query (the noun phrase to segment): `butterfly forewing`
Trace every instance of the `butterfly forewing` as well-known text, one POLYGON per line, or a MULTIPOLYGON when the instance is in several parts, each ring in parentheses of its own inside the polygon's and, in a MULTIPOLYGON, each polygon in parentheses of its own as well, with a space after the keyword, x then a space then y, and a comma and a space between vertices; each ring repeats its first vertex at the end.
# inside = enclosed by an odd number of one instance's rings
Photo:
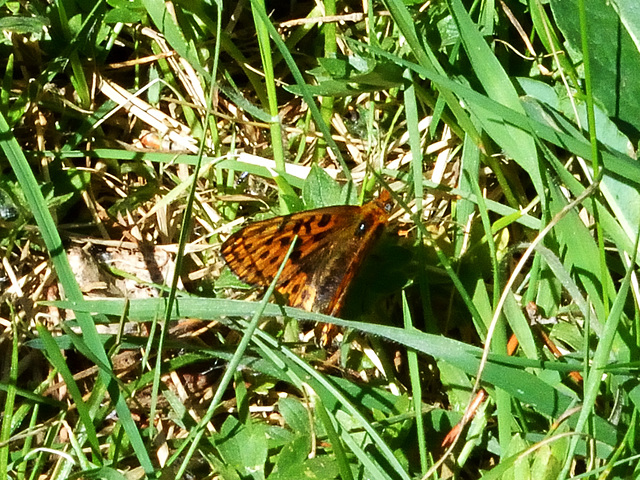
POLYGON ((222 245, 221 252, 229 267, 243 280, 251 284, 267 286, 272 282, 294 238, 298 235, 295 247, 290 257, 290 262, 286 265, 280 278, 281 284, 299 270, 298 265, 313 251, 329 242, 332 232, 345 226, 345 220, 354 215, 360 207, 351 206, 330 207, 273 218, 251 224, 230 236, 222 245))
POLYGON ((382 232, 392 205, 388 192, 383 192, 379 198, 362 206, 344 206, 328 207, 274 218, 252 224, 233 234, 222 245, 221 253, 232 271, 247 283, 266 286, 272 282, 292 242, 297 235, 297 241, 278 281, 277 288, 278 292, 288 297, 288 305, 336 316, 342 307, 345 294, 349 284, 370 248, 382 232))

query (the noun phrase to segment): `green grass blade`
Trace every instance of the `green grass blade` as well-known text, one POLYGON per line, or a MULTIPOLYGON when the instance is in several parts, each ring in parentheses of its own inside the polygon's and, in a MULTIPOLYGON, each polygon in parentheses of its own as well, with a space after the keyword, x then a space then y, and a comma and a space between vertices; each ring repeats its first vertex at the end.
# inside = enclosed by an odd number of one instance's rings
MULTIPOLYGON (((4 152, 12 167, 23 189, 25 197, 32 211, 46 247, 49 252, 57 274, 67 297, 72 301, 82 302, 83 297, 69 264, 56 226, 48 210, 44 199, 27 161, 3 116, 0 114, 0 147, 4 152)), ((112 383, 110 393, 116 404, 116 409, 135 449, 141 463, 147 472, 152 472, 153 468, 142 439, 131 418, 131 414, 115 383, 112 383)), ((89 348, 105 366, 109 364, 109 360, 99 338, 91 316, 87 313, 81 313, 76 317, 83 333, 83 339, 89 348)), ((109 372, 101 370, 100 379, 108 386, 111 381, 109 372)), ((92 428, 87 424, 86 429, 92 428)))

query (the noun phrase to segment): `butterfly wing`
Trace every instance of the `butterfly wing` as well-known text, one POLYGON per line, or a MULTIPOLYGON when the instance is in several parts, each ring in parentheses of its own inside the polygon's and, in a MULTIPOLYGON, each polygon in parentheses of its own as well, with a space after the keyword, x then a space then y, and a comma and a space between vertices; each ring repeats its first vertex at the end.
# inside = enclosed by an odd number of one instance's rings
POLYGON ((277 289, 279 293, 288 296, 288 305, 336 316, 342 307, 347 288, 369 249, 382 232, 392 205, 388 192, 384 192, 379 198, 362 206, 340 206, 323 208, 270 219, 252 224, 230 236, 222 245, 221 252, 228 265, 237 276, 248 283, 266 286, 272 282, 291 243, 297 234, 298 239, 278 281, 277 289))
POLYGON ((280 284, 300 272, 299 266, 310 252, 326 245, 331 234, 343 228, 350 218, 357 214, 358 206, 329 207, 277 217, 251 224, 231 235, 222 245, 221 254, 233 272, 244 281, 250 284, 268 286, 273 280, 294 238, 298 234, 298 240, 290 258, 290 262, 286 265, 280 278, 280 284))

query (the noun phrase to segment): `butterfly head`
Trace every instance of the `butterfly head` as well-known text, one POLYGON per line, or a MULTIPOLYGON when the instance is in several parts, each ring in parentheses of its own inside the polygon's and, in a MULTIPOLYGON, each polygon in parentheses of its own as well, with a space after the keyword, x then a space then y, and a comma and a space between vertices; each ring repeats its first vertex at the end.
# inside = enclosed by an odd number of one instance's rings
POLYGON ((378 198, 374 201, 376 205, 384 211, 389 216, 394 207, 395 203, 389 191, 383 189, 378 198))

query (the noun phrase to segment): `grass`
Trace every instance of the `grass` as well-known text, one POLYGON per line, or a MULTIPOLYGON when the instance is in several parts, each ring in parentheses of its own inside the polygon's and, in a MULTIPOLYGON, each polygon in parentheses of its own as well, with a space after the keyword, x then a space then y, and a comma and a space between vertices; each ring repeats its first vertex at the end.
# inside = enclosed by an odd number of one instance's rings
POLYGON ((83 5, 72 2, 4 2, 0 7, 4 78, 0 92, 0 250, 2 257, 0 475, 4 478, 381 478, 634 478, 637 474, 639 295, 635 273, 640 232, 640 170, 636 157, 640 55, 634 39, 640 28, 624 1, 613 7, 576 0, 503 4, 450 1, 422 5, 392 0, 365 3, 299 2, 281 8, 260 1, 180 3, 141 0, 83 5), (340 319, 275 304, 269 292, 248 288, 230 273, 217 253, 226 236, 247 221, 332 204, 362 203, 381 187, 392 190, 398 205, 387 232, 351 285, 351 300, 340 319), (343 340, 323 349, 313 341, 315 321, 341 326, 343 340), (458 424, 460 437, 443 447, 442 440, 458 424), (323 13, 339 16, 338 22, 318 22, 323 13), (478 391, 488 398, 468 411, 478 391))

